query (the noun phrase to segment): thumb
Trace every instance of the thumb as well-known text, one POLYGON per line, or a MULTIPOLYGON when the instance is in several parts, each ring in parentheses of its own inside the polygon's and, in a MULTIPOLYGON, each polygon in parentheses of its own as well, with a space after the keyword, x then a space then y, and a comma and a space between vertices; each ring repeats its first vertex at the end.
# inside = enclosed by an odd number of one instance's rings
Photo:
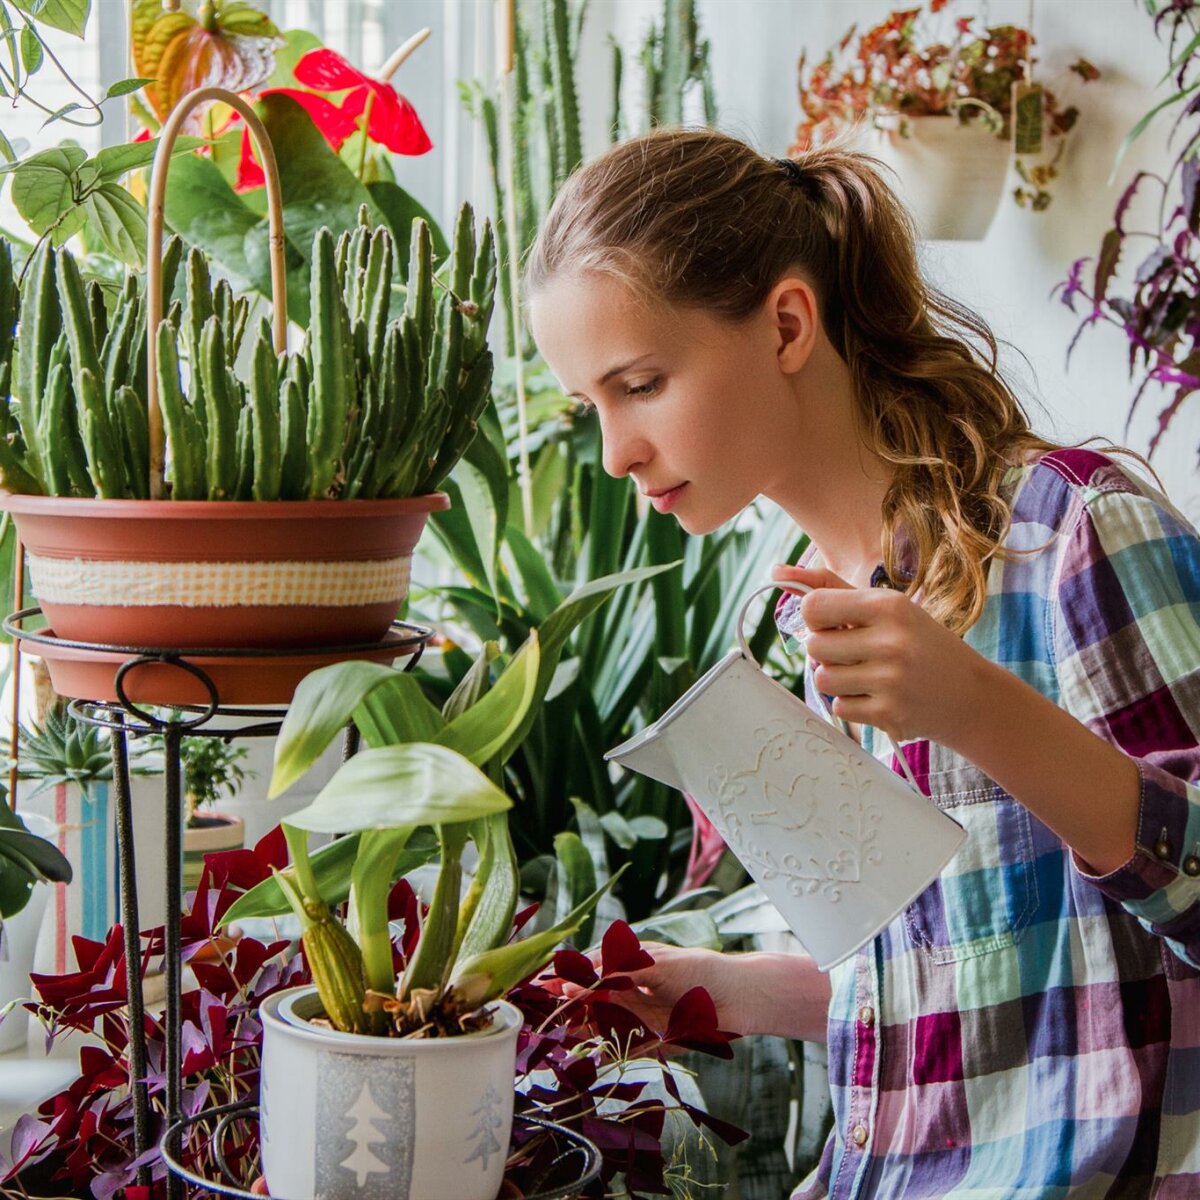
POLYGON ((825 568, 804 568, 783 564, 777 564, 772 569, 772 579, 786 588, 788 584, 798 584, 804 586, 791 589, 799 593, 820 588, 830 588, 853 589, 852 585, 832 571, 825 568))

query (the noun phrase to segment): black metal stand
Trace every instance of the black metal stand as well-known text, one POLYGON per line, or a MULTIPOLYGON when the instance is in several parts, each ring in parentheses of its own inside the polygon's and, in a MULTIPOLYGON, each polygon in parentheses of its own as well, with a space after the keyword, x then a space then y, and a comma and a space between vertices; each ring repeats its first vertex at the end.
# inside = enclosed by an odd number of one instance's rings
MULTIPOLYGON (((114 687, 118 702, 72 699, 68 708, 79 720, 111 730, 116 805, 121 919, 123 927, 129 1007, 129 1052, 134 1104, 136 1152, 140 1158, 153 1145, 146 1075, 145 1007, 142 986, 140 931, 127 740, 153 733, 162 734, 165 746, 164 800, 166 811, 166 915, 164 929, 164 969, 166 989, 166 1067, 168 1124, 173 1127, 182 1122, 181 963, 182 848, 181 737, 218 737, 228 742, 235 738, 276 736, 287 708, 221 707, 217 686, 193 658, 236 659, 346 655, 378 649, 377 643, 318 647, 176 649, 68 642, 22 627, 22 622, 42 612, 33 606, 4 619, 2 628, 12 637, 35 647, 40 643, 84 651, 131 656, 115 672, 114 687), (210 697, 207 706, 171 705, 175 710, 194 714, 186 719, 163 719, 131 702, 124 687, 128 672, 145 663, 162 663, 198 678, 210 697), (209 726, 216 719, 247 722, 251 723, 209 726)), ((398 621, 392 625, 397 657, 407 654, 406 671, 416 666, 433 631, 426 627, 398 621)), ((172 1169, 168 1174, 168 1200, 182 1200, 184 1179, 172 1169)), ((357 731, 352 725, 346 732, 345 757, 357 751, 357 731)), ((151 1184, 149 1167, 139 1170, 138 1184, 151 1184)))
MULTIPOLYGON (((258 1121, 258 1106, 249 1101, 204 1110, 193 1117, 175 1123, 167 1130, 162 1143, 163 1155, 172 1174, 217 1196, 240 1197, 256 1200, 257 1194, 248 1190, 253 1180, 245 1178, 248 1173, 257 1173, 257 1164, 250 1164, 240 1172, 231 1169, 224 1157, 225 1140, 239 1122, 258 1121), (222 1177, 218 1180, 204 1177, 182 1165, 183 1147, 200 1138, 210 1146, 222 1177)), ((583 1188, 598 1176, 601 1165, 600 1153, 592 1142, 569 1128, 540 1118, 514 1114, 513 1143, 527 1141, 530 1135, 541 1133, 553 1140, 552 1152, 544 1157, 547 1164, 521 1180, 521 1194, 525 1200, 566 1200, 579 1195, 583 1188)), ((272 1200, 289 1200, 274 1196, 272 1200)))

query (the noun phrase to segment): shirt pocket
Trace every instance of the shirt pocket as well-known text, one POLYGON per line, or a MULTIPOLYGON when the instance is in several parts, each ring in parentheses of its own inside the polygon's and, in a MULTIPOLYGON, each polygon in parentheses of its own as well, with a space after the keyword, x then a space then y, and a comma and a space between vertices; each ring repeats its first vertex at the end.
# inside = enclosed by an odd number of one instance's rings
POLYGON ((1038 904, 1033 831, 1029 811, 972 766, 959 759, 962 765, 930 776, 932 801, 967 830, 966 840, 938 878, 907 908, 904 918, 907 934, 913 945, 935 963, 954 963, 1013 946, 1033 917, 1038 904))

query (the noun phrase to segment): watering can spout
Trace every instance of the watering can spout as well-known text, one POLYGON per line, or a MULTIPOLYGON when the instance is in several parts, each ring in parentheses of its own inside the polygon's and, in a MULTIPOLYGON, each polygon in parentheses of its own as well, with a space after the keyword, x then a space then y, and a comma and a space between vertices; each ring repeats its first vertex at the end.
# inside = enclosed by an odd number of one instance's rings
POLYGON ((674 789, 684 790, 684 784, 665 738, 659 731, 649 728, 605 754, 606 761, 616 761, 622 766, 654 779, 674 789))

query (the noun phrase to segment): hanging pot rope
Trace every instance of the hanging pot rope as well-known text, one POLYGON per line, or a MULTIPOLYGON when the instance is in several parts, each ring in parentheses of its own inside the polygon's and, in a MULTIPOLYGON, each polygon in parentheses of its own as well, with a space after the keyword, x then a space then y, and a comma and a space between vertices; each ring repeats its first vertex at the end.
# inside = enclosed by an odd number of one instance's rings
POLYGON ((287 347, 286 275, 281 191, 277 164, 266 128, 249 103, 227 89, 211 85, 188 93, 172 111, 163 127, 153 163, 148 211, 147 256, 147 399, 150 456, 149 471, 150 499, 165 499, 165 441, 157 378, 157 331, 163 315, 162 244, 167 179, 174 145, 183 123, 194 108, 203 102, 220 101, 235 109, 246 122, 263 167, 266 184, 269 231, 274 343, 276 353, 282 353, 287 347))

